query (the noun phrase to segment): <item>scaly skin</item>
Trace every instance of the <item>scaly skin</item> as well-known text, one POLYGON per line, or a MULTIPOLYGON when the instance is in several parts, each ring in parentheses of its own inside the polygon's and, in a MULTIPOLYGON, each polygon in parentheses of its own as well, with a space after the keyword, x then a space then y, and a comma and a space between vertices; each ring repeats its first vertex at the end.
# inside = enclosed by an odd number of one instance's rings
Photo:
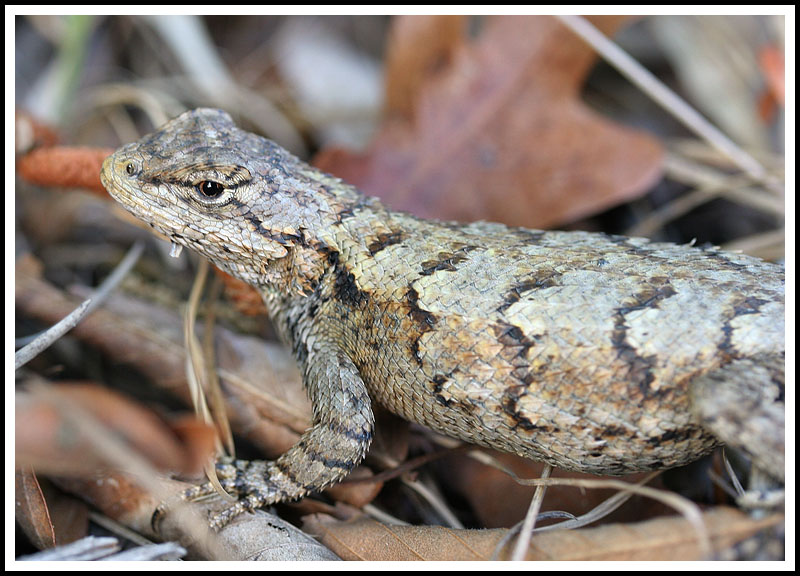
MULTIPOLYGON (((299 497, 340 480, 364 457, 373 435, 372 401, 447 435, 572 470, 610 475, 674 467, 699 458, 720 443, 702 414, 715 394, 697 394, 706 400, 692 402, 692 386, 722 380, 731 369, 743 379, 780 389, 763 401, 773 405, 782 401, 784 356, 784 273, 782 267, 739 254, 594 233, 538 231, 486 223, 460 224, 424 220, 390 210, 341 181, 312 168, 267 139, 239 130, 224 111, 200 109, 186 113, 107 159, 101 172, 105 188, 127 209, 180 245, 191 247, 222 269, 259 289, 281 337, 294 349, 313 408, 313 427, 278 461, 224 463, 219 466, 224 485, 241 495, 238 504, 211 522, 218 529, 241 511, 299 497)), ((783 477, 783 440, 780 422, 758 441, 780 454, 769 473, 783 477)), ((205 486, 188 495, 209 493, 205 486)))

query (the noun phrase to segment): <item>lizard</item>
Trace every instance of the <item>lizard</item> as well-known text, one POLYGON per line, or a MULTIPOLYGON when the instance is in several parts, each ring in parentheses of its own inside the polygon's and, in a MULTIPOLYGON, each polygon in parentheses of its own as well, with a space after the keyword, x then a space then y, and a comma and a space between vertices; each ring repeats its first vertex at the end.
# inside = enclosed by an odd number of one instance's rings
MULTIPOLYGON (((393 210, 354 187, 303 162, 272 141, 239 128, 225 111, 202 108, 184 113, 135 143, 124 145, 104 161, 100 178, 112 197, 179 247, 188 247, 259 291, 280 338, 293 350, 313 409, 312 425, 292 448, 275 460, 220 460, 217 465, 220 482, 239 499, 208 522, 217 531, 242 512, 305 496, 340 481, 365 457, 374 433, 373 401, 398 415, 446 435, 569 470, 615 475, 680 466, 702 457, 723 442, 740 447, 760 464, 773 478, 783 479, 784 301, 784 267, 712 246, 680 245, 594 232, 536 230, 485 222, 463 224, 425 219, 393 210), (732 392, 744 387, 753 400, 744 411, 751 424, 727 426, 717 389, 729 387, 732 392)), ((186 491, 186 500, 213 493, 208 482, 186 491)))

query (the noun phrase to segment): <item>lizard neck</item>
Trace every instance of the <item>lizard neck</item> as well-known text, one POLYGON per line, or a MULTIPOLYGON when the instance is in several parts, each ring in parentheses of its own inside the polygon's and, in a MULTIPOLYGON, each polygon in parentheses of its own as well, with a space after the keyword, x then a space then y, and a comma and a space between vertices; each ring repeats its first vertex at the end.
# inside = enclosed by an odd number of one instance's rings
MULTIPOLYGON (((304 298, 312 295, 328 272, 346 270, 348 262, 364 261, 377 240, 391 234, 392 213, 376 198, 365 196, 356 188, 298 161, 292 173, 292 181, 285 183, 293 190, 312 191, 298 196, 292 205, 292 211, 299 215, 299 220, 288 225, 293 230, 280 239, 287 252, 284 258, 270 259, 262 260, 259 286, 263 295, 277 306, 288 306, 295 297, 304 298), (304 207, 304 200, 314 204, 304 207)), ((280 188, 282 183, 274 180, 271 186, 280 188)))

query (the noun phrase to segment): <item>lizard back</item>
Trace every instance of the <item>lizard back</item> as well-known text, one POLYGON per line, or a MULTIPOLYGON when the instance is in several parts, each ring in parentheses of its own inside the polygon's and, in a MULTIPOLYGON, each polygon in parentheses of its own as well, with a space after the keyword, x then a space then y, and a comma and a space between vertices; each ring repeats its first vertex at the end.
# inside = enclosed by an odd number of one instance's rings
POLYGON ((400 415, 455 437, 574 470, 616 474, 681 465, 707 452, 719 442, 691 414, 689 382, 738 358, 784 350, 783 277, 779 267, 750 257, 722 252, 715 248, 697 248, 594 233, 537 231, 486 223, 464 225, 427 221, 385 210, 374 203, 341 222, 345 238, 358 240, 344 257, 330 293, 331 313, 350 335, 342 338, 375 399, 400 415))
POLYGON ((712 248, 673 245, 595 233, 528 230, 487 223, 459 224, 424 220, 390 210, 342 181, 317 171, 268 140, 239 129, 223 111, 200 109, 184 114, 138 142, 122 148, 106 161, 102 176, 108 191, 130 211, 177 243, 195 249, 223 269, 256 287, 263 295, 276 326, 305 369, 305 381, 314 405, 315 435, 269 470, 292 478, 276 493, 295 496, 336 480, 362 457, 371 438, 371 411, 362 384, 371 397, 399 415, 455 437, 575 470, 615 474, 676 466, 698 458, 719 442, 692 411, 692 383, 735 366, 758 364, 771 379, 782 382, 784 343, 784 276, 782 266, 712 248), (320 456, 352 443, 335 474, 325 475, 337 460, 320 456), (309 460, 323 471, 308 482, 296 479, 309 460), (357 426, 342 421, 352 415, 357 426))

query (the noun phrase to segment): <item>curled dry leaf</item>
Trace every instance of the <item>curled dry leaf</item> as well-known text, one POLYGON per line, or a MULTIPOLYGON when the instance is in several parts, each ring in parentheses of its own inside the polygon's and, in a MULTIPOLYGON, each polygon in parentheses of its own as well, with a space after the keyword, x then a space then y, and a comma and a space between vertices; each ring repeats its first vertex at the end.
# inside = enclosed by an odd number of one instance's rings
MULTIPOLYGON (((398 19, 389 49, 390 63, 403 62, 387 72, 387 87, 401 86, 402 96, 386 96, 390 102, 397 102, 397 114, 387 114, 379 133, 364 155, 338 149, 324 149, 316 158, 314 164, 383 199, 389 206, 427 217, 463 220, 487 219, 531 227, 549 227, 578 219, 642 195, 661 173, 661 146, 653 138, 603 119, 586 107, 578 97, 582 82, 596 58, 591 49, 554 18, 543 16, 504 16, 488 18, 478 38, 470 42, 463 34, 457 47, 452 39, 452 21, 435 17, 411 16, 398 19), (450 40, 438 44, 440 57, 404 58, 396 53, 417 51, 421 40, 429 36, 431 19, 445 29, 450 40), (409 106, 409 89, 418 87, 414 104, 409 106), (395 80, 394 74, 411 75, 412 81, 395 80), (427 68, 418 74, 408 62, 427 68)), ((617 29, 625 17, 605 16, 590 19, 608 35, 617 29)))
POLYGON ((18 466, 15 472, 15 519, 30 541, 40 550, 57 546, 55 532, 41 487, 35 474, 30 466, 18 466))

